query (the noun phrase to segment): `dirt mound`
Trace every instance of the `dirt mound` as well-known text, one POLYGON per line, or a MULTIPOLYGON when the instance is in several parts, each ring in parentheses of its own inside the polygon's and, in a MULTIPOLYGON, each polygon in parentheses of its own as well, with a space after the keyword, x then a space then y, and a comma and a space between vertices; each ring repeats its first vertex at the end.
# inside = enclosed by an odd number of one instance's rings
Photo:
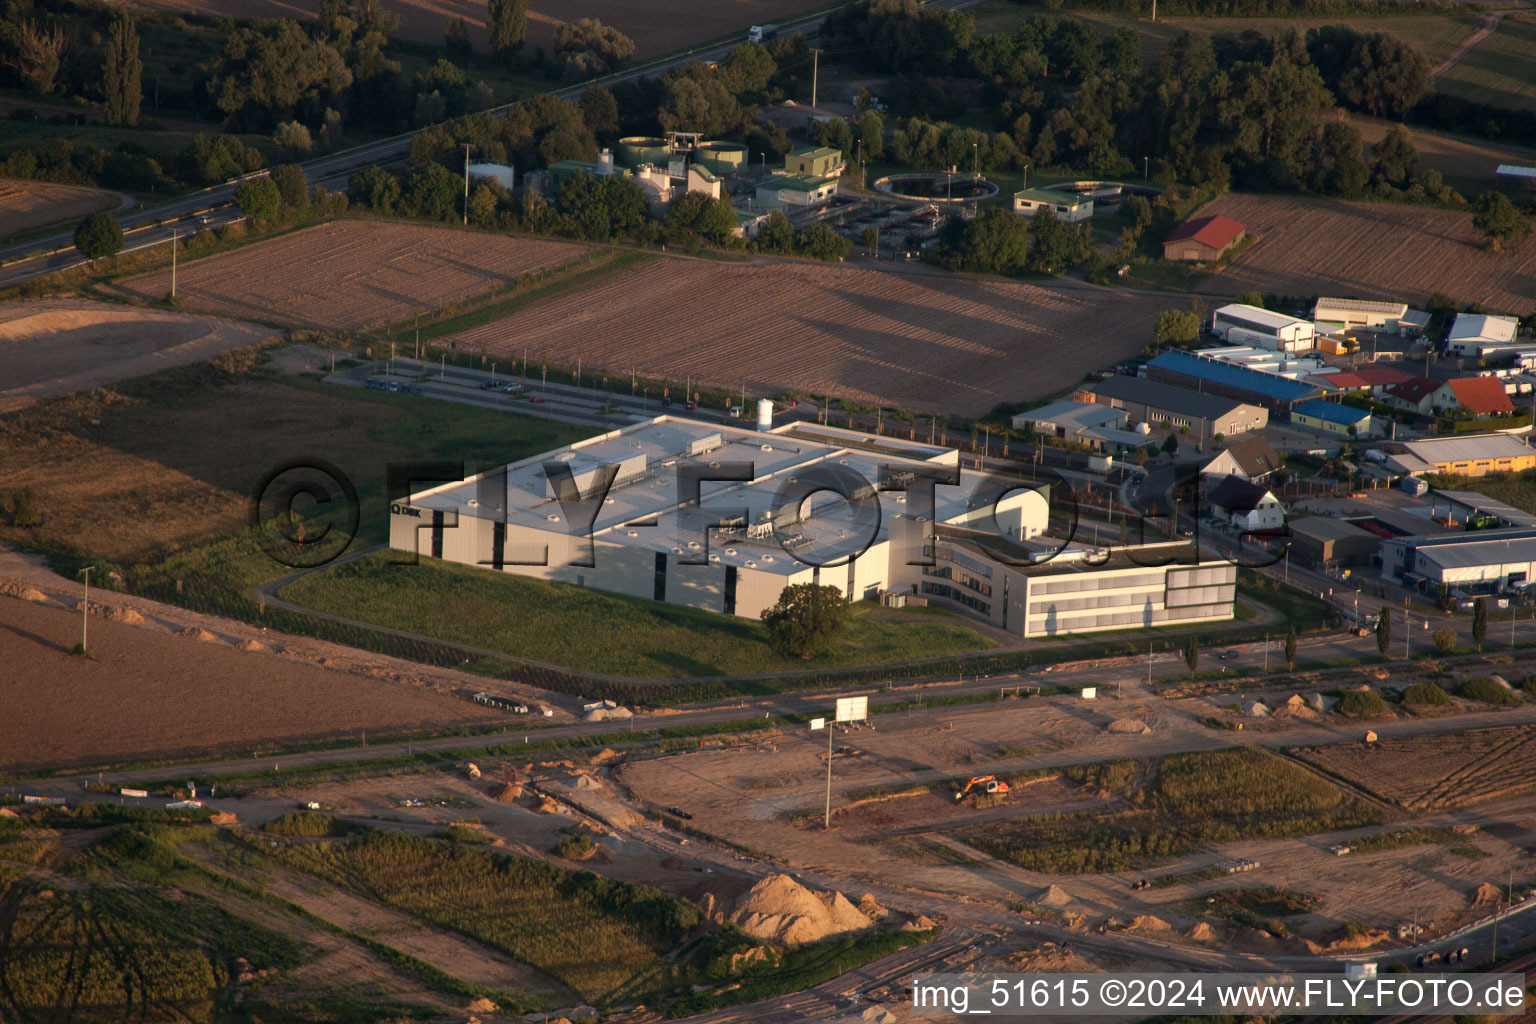
POLYGON ((108 620, 128 624, 142 624, 147 621, 144 616, 133 609, 124 607, 112 607, 107 609, 105 616, 108 620))
POLYGON ((1171 925, 1166 921, 1153 915, 1144 915, 1133 918, 1128 929, 1135 931, 1167 931, 1171 929, 1171 925))
POLYGON ((1495 902, 1502 899, 1503 893, 1498 886, 1488 883, 1483 883, 1472 893, 1472 904, 1479 905, 1495 902))
POLYGON ((911 931, 927 930, 937 926, 933 920, 925 915, 919 914, 902 925, 902 930, 911 931))
POLYGON ((872 894, 866 893, 860 900, 858 906, 859 911, 872 920, 886 915, 888 911, 877 903, 872 894))
POLYGON ((1055 884, 1051 884, 1039 893, 1035 897, 1035 902, 1043 906, 1058 908, 1066 906, 1072 902, 1072 897, 1064 890, 1055 884))
POLYGON ((1116 734, 1146 734, 1152 731, 1151 727, 1146 723, 1135 719, 1116 719, 1107 725, 1107 731, 1116 734))
POLYGON ((1199 922, 1192 927, 1185 933, 1186 937, 1198 941, 1214 941, 1217 937, 1215 930, 1207 922, 1199 922))
POLYGON ((599 765, 606 764, 621 759, 625 755, 606 747, 590 758, 592 764, 599 765))
POLYGON ((588 791, 601 789, 602 785, 600 781, 588 775, 578 775, 575 779, 573 784, 575 788, 588 791))
POLYGON ((50 600, 48 596, 42 592, 32 588, 22 588, 14 595, 23 600, 35 602, 47 602, 50 600))
POLYGON ((212 633, 200 627, 192 626, 179 631, 179 635, 192 639, 208 642, 217 642, 218 638, 212 633))
POLYGON ((546 796, 541 801, 536 808, 537 813, 552 814, 561 814, 565 813, 564 806, 551 798, 546 796))
POLYGON ((739 902, 729 919, 753 937, 796 945, 869 928, 874 923, 837 892, 815 893, 786 875, 776 874, 763 879, 751 888, 739 902))
POLYGON ((499 1008, 497 1004, 489 999, 484 997, 479 997, 468 1004, 465 1011, 477 1014, 482 1013, 493 1013, 499 1008))
POLYGON ((248 638, 240 641, 235 645, 241 650, 250 652, 261 651, 266 649, 265 645, 253 639, 248 638))
POLYGON ((521 798, 524 789, 519 783, 504 782, 499 784, 493 784, 488 791, 488 795, 493 799, 501 803, 512 803, 521 798))

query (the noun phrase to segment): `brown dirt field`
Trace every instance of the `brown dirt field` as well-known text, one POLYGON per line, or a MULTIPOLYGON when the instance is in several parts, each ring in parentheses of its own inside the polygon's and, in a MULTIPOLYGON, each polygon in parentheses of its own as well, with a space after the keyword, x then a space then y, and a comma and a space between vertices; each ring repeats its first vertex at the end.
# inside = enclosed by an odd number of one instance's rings
POLYGON ((447 337, 461 349, 548 359, 626 374, 632 369, 646 376, 768 393, 789 390, 930 411, 977 415, 1001 403, 1049 396, 1080 382, 1086 373, 1142 351, 1160 311, 1178 304, 1175 300, 1002 281, 788 262, 732 266, 700 261, 660 260, 613 276, 580 294, 539 304, 501 320, 447 337))
MULTIPOLYGON (((211 313, 319 329, 360 330, 374 328, 476 296, 528 274, 568 262, 587 250, 576 244, 370 220, 342 220, 295 232, 262 244, 188 263, 178 269, 178 296, 187 307, 211 313)), ((152 300, 169 292, 169 269, 119 282, 114 290, 133 298, 152 300)))
MULTIPOLYGON (((1437 169, 1446 183, 1471 199, 1481 190, 1510 184, 1508 179, 1501 179, 1494 173, 1500 163, 1536 165, 1536 149, 1447 134, 1416 127, 1412 129, 1413 142, 1419 154, 1418 170, 1437 169)), ((1396 123, 1349 113, 1344 119, 1360 130, 1367 146, 1378 143, 1396 123)))
POLYGON ((229 349, 254 344, 275 335, 271 329, 210 317, 113 305, 73 299, 0 305, 0 357, 6 364, 5 384, 0 387, 0 412, 12 411, 42 399, 102 386, 130 378, 148 375, 168 368, 207 360, 229 349))
POLYGON ((0 240, 61 222, 78 220, 91 213, 118 209, 122 202, 121 197, 114 193, 92 189, 29 181, 0 180, 0 240))
POLYGON ((1525 315, 1536 310, 1536 236, 1528 238, 1505 255, 1484 254, 1469 213, 1408 206, 1233 194, 1221 198, 1201 209, 1200 214, 1223 213, 1243 223, 1260 239, 1202 284, 1205 289, 1230 294, 1253 290, 1298 296, 1320 294, 1421 303, 1436 291, 1463 303, 1479 302, 1491 312, 1525 315))
MULTIPOLYGON (((824 0, 729 0, 701 5, 691 0, 656 0, 647 4, 634 0, 587 0, 579 4, 550 0, 534 0, 529 4, 527 46, 552 49, 555 27, 562 21, 591 16, 620 29, 635 42, 637 58, 651 58, 737 32, 743 35, 750 24, 776 21, 825 8, 824 0)), ((385 0, 385 6, 400 16, 399 38, 441 45, 445 20, 463 18, 470 26, 472 39, 482 53, 487 47, 485 28, 486 5, 480 0, 385 0)), ((215 14, 240 18, 313 18, 318 8, 318 0, 157 0, 135 0, 136 6, 182 13, 215 14)))
POLYGON ((76 612, 0 597, 0 648, 6 652, 0 674, 11 713, 0 714, 0 749, 7 769, 61 767, 140 759, 246 752, 264 745, 357 736, 357 732, 435 728, 495 718, 474 704, 421 689, 294 663, 269 654, 244 652, 221 643, 200 642, 94 618, 89 624, 93 660, 81 660, 68 652, 79 641, 80 618, 76 612))
POLYGON ((1306 749, 1299 752, 1304 759, 1411 810, 1431 810, 1467 806, 1498 797, 1512 796, 1536 788, 1536 726, 1520 726, 1442 735, 1396 739, 1384 738, 1372 749, 1355 742, 1306 749))

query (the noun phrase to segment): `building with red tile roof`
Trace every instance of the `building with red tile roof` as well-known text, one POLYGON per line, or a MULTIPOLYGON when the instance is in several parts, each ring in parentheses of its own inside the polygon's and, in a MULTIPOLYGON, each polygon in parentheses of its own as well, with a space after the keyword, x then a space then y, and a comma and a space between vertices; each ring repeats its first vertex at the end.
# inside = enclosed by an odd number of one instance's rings
POLYGON ((1210 216, 1195 218, 1182 225, 1169 235, 1163 244, 1165 259, 1188 261, 1209 261, 1218 259, 1245 236, 1245 225, 1225 215, 1216 214, 1210 216))
POLYGON ((1461 406, 1479 417, 1506 415, 1514 413, 1514 407, 1501 381, 1492 377, 1469 377, 1452 379, 1443 383, 1433 396, 1432 403, 1436 409, 1451 409, 1461 406))

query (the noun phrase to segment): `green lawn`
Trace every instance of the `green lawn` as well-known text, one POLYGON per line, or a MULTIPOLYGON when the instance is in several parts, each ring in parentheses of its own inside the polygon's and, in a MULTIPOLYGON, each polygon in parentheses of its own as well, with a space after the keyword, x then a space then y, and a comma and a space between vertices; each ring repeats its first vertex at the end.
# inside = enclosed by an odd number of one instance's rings
POLYGON ((576 669, 655 678, 772 672, 890 662, 980 650, 995 646, 955 616, 938 610, 892 611, 867 602, 854 605, 853 625, 834 655, 810 663, 782 657, 770 650, 764 629, 755 621, 423 558, 418 566, 391 565, 392 553, 380 553, 315 573, 284 588, 279 596, 313 609, 576 669))
POLYGON ((1456 65, 1436 81, 1436 87, 1441 92, 1477 102, 1518 109, 1536 109, 1536 16, 1528 14, 1512 14, 1505 17, 1494 32, 1462 56, 1456 65))

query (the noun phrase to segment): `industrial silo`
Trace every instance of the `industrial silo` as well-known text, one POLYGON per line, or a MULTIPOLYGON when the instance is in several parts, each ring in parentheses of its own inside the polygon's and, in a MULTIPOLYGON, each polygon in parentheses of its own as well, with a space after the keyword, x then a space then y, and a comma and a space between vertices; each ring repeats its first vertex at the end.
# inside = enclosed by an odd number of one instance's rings
POLYGON ((746 168, 749 157, 748 147, 741 143, 718 140, 711 140, 700 143, 693 149, 692 157, 693 162, 719 177, 737 174, 746 168))
POLYGON ((654 137, 637 137, 625 137, 618 142, 618 160, 621 165, 633 169, 641 164, 648 163, 660 166, 666 166, 670 155, 670 150, 665 140, 654 137))

